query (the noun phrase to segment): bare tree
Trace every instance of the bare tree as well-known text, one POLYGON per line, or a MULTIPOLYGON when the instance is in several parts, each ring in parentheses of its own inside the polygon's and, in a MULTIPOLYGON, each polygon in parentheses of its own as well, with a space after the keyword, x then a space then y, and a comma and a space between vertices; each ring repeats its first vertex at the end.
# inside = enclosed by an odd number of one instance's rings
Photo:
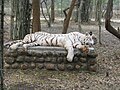
POLYGON ((89 21, 90 9, 91 1, 93 0, 83 0, 83 3, 81 13, 81 22, 88 22, 89 21))
POLYGON ((109 0, 107 6, 107 10, 105 16, 105 26, 106 30, 113 34, 115 36, 120 39, 120 33, 118 33, 118 30, 117 30, 111 26, 110 21, 111 17, 112 19, 113 13, 113 0, 109 0))
POLYGON ((82 31, 81 22, 81 14, 83 2, 83 0, 81 0, 78 10, 78 26, 79 32, 84 32, 82 31))
POLYGON ((78 11, 80 4, 81 0, 77 0, 76 3, 78 5, 76 5, 75 18, 75 22, 78 22, 78 18, 79 10, 78 11))
POLYGON ((29 33, 30 31, 29 32, 30 26, 30 12, 31 14, 30 10, 31 12, 30 7, 29 0, 11 0, 11 4, 12 2, 11 7, 12 12, 10 13, 12 13, 11 16, 11 33, 10 31, 11 35, 11 39, 23 39, 25 35, 29 33))
POLYGON ((51 0, 51 22, 53 23, 55 19, 55 15, 54 8, 54 4, 55 0, 51 0))
POLYGON ((101 19, 102 15, 101 12, 102 14, 101 8, 102 0, 98 0, 97 4, 98 2, 98 18, 97 22, 98 20, 99 30, 99 44, 102 44, 101 39, 101 23, 102 25, 101 19))
POLYGON ((62 7, 63 9, 63 5, 61 4, 63 4, 63 0, 60 1, 61 5, 60 7, 61 9, 61 16, 62 18, 63 11, 62 7))
POLYGON ((98 13, 99 9, 99 1, 101 0, 95 0, 95 21, 98 21, 98 18, 99 14, 98 16, 99 11, 98 13))
POLYGON ((13 35, 14 25, 14 20, 15 14, 14 16, 15 12, 14 8, 15 4, 15 1, 13 0, 11 0, 11 21, 10 34, 10 39, 12 40, 13 39, 13 35))
POLYGON ((63 29, 62 33, 64 34, 68 32, 67 31, 69 24, 70 18, 72 14, 72 10, 73 11, 76 0, 72 0, 71 3, 68 13, 66 16, 66 18, 64 20, 63 29))
POLYGON ((33 19, 32 23, 33 27, 32 28, 33 32, 36 32, 41 31, 40 18, 40 0, 32 0, 32 4, 33 14, 33 19))
POLYGON ((42 0, 41 5, 41 9, 43 16, 44 17, 46 22, 47 22, 49 28, 50 26, 51 28, 51 18, 49 10, 47 3, 47 0, 42 0), (49 20, 47 19, 44 13, 43 7, 43 3, 45 5, 47 12, 47 14, 49 18, 49 20))

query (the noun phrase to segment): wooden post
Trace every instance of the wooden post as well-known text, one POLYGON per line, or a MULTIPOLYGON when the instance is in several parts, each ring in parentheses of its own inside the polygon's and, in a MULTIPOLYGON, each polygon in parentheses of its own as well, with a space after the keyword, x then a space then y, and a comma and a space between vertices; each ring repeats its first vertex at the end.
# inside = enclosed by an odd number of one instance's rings
POLYGON ((51 0, 51 22, 54 23, 55 18, 54 5, 55 1, 53 0, 51 0))
POLYGON ((98 19, 99 31, 99 44, 102 44, 101 40, 102 42, 101 37, 101 23, 102 25, 101 19, 101 15, 102 11, 101 13, 101 7, 102 1, 98 0, 97 4, 98 2, 98 17, 97 15, 98 19))
POLYGON ((26 34, 30 33, 30 29, 29 31, 30 27, 30 18, 31 8, 29 2, 29 0, 11 0, 11 11, 12 9, 11 14, 11 25, 10 36, 11 34, 10 38, 13 39, 23 39, 26 34))
POLYGON ((14 9, 15 5, 14 7, 15 1, 13 0, 11 0, 11 18, 10 22, 11 20, 10 25, 11 23, 10 28, 10 39, 13 40, 13 36, 14 28, 14 20, 15 14, 14 16, 15 12, 14 10, 16 9, 14 9))
POLYGON ((83 2, 83 0, 81 0, 78 10, 78 26, 79 32, 83 32, 81 25, 81 14, 83 2))
POLYGON ((32 19, 33 29, 32 27, 34 33, 35 32, 41 31, 40 20, 40 1, 38 0, 32 0, 32 4, 33 14, 33 21, 32 19))
POLYGON ((3 35, 4 21, 4 0, 2 0, 0 1, 1 7, 0 8, 1 8, 0 12, 1 10, 0 15, 1 13, 0 18, 1 18, 0 25, 1 26, 0 29, 0 90, 3 90, 3 35))

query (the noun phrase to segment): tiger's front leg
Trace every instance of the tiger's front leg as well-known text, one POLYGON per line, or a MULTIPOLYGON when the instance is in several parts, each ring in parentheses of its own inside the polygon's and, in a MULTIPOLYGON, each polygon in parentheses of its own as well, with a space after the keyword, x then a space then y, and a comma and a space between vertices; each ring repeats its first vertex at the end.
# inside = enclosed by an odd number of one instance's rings
POLYGON ((89 47, 85 45, 81 45, 80 43, 76 43, 75 45, 74 43, 74 48, 77 48, 81 50, 82 52, 87 53, 89 52, 89 47))
POLYGON ((74 50, 72 46, 69 46, 66 48, 68 52, 67 56, 67 60, 70 62, 74 61, 73 60, 74 54, 74 50))
POLYGON ((66 48, 67 52, 67 59, 70 63, 71 62, 73 61, 74 53, 74 49, 71 43, 72 42, 67 41, 67 43, 63 46, 66 48))

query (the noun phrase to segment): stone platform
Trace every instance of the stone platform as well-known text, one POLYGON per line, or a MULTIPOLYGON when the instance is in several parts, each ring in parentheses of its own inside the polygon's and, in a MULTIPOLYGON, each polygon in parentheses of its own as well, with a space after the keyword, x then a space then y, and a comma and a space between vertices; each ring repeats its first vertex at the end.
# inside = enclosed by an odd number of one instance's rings
POLYGON ((68 62, 66 58, 67 54, 67 52, 64 48, 60 47, 43 46, 34 46, 36 47, 31 47, 26 51, 21 47, 20 47, 16 50, 12 51, 14 50, 5 50, 4 56, 5 64, 5 68, 8 69, 24 69, 22 70, 29 69, 33 69, 37 68, 39 69, 56 70, 63 70, 61 71, 68 70, 85 70, 96 71, 97 65, 97 60, 96 62, 97 53, 96 55, 95 51, 91 51, 87 54, 83 53, 79 50, 78 49, 74 49, 75 54, 74 58, 72 62, 68 62))

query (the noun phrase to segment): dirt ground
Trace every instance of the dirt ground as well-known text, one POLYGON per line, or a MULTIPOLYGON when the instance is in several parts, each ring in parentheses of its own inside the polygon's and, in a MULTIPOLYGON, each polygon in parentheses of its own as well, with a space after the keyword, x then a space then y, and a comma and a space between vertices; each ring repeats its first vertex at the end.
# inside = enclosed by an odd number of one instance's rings
MULTIPOLYGON (((4 82, 7 89, 8 90, 120 90, 120 40, 111 34, 107 31, 106 31, 104 27, 104 22, 102 25, 102 45, 101 45, 98 43, 95 47, 95 49, 98 54, 97 60, 98 66, 97 72, 79 71, 56 71, 38 70, 39 69, 31 70, 5 70, 4 82)), ((45 31, 53 33, 61 33, 62 31, 62 21, 58 21, 54 23, 51 28, 49 28, 47 27, 45 22, 43 23, 42 24, 42 31, 45 31)), ((84 32, 89 31, 93 31, 93 32, 97 37, 98 39, 98 25, 97 25, 94 23, 88 23, 90 24, 86 24, 82 25, 82 30, 83 28, 84 32)), ((77 23, 71 22, 70 23, 68 31, 69 32, 74 31, 78 31, 78 27, 77 23)), ((112 23, 112 25, 116 28, 120 25, 119 23, 112 23)))

